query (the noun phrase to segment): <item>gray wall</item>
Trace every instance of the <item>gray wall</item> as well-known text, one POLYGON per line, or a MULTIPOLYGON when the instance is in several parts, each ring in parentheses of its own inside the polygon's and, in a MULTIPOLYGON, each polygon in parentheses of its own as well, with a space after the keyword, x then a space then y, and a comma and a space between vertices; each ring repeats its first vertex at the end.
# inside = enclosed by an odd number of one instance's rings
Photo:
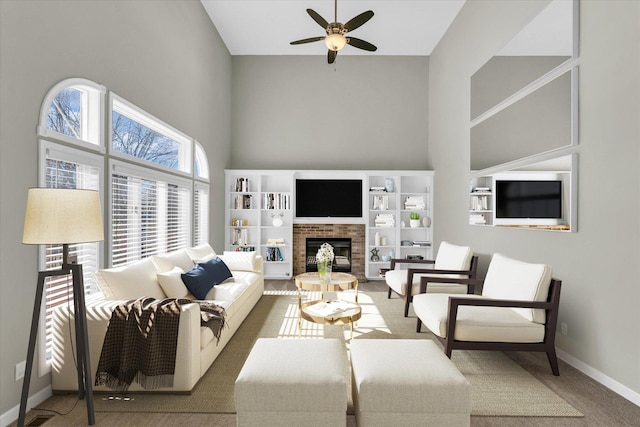
POLYGON ((324 56, 251 57, 233 57, 232 164, 234 168, 294 169, 430 169, 427 150, 428 116, 428 57, 339 56, 335 64, 328 65, 324 56))
MULTIPOLYGON (((46 93, 57 82, 70 77, 83 77, 97 82, 198 140, 209 155, 209 165, 212 176, 212 207, 211 242, 220 242, 221 251, 223 239, 223 214, 214 207, 224 205, 223 191, 224 169, 229 158, 231 58, 199 1, 132 1, 122 2, 100 1, 3 1, 0 5, 0 311, 0 414, 19 404, 22 381, 14 382, 14 365, 25 359, 38 269, 36 247, 21 245, 27 187, 37 186, 37 141, 35 133, 41 104, 46 93)), ((31 395, 50 384, 49 375, 39 379, 36 368, 31 387, 31 395)))
POLYGON ((430 58, 430 96, 429 135, 430 153, 436 173, 434 215, 436 239, 471 245, 481 256, 482 270, 486 271, 490 255, 497 252, 523 260, 548 263, 553 266, 555 276, 563 280, 559 321, 568 324, 568 336, 558 335, 557 346, 570 357, 565 357, 602 381, 611 383, 607 377, 617 382, 618 391, 633 391, 636 401, 640 389, 640 242, 638 214, 639 210, 640 130, 638 125, 640 82, 639 48, 640 32, 640 3, 633 1, 581 1, 580 117, 578 233, 565 233, 472 226, 468 225, 470 76, 544 6, 544 2, 473 1, 466 3, 447 34, 430 58))

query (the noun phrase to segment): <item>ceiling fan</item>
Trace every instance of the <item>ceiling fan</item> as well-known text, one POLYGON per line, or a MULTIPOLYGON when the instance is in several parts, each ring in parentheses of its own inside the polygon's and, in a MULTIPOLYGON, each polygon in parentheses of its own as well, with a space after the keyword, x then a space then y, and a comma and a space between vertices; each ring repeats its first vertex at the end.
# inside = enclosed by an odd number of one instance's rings
POLYGON ((372 18, 375 13, 371 10, 361 13, 344 24, 337 21, 337 0, 335 0, 335 21, 329 24, 325 19, 312 9, 305 9, 313 20, 326 30, 326 36, 308 38, 291 42, 290 45, 295 45, 324 40, 328 50, 328 63, 331 64, 335 61, 338 51, 348 44, 357 48, 369 51, 376 51, 377 47, 370 43, 360 39, 352 37, 344 37, 347 33, 354 30, 362 25, 372 18))

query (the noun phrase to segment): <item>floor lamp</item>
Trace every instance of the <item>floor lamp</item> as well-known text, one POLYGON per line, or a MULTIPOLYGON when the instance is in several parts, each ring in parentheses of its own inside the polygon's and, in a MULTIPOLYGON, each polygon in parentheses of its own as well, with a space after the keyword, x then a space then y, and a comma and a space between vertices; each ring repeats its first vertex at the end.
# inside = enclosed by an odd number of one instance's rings
POLYGON ((73 286, 77 362, 78 392, 79 400, 86 398, 88 425, 95 425, 91 369, 89 353, 85 299, 82 267, 75 258, 69 256, 69 244, 94 242, 103 240, 102 214, 99 193, 91 190, 39 188, 31 188, 28 192, 23 239, 23 244, 63 244, 63 256, 62 267, 57 270, 39 272, 25 369, 18 422, 19 427, 24 426, 29 389, 44 288, 46 278, 71 274, 73 286))

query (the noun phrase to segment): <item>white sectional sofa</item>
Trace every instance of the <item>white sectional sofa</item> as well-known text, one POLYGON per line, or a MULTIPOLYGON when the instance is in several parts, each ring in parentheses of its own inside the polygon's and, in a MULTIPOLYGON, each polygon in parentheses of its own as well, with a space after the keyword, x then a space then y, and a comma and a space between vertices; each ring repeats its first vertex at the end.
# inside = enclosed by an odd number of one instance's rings
MULTIPOLYGON (((195 304, 182 305, 178 335, 176 361, 173 387, 145 390, 134 381, 128 391, 190 392, 220 353, 263 294, 264 286, 263 259, 254 252, 224 252, 220 257, 229 268, 233 277, 211 288, 205 299, 223 306, 226 311, 226 325, 218 342, 209 328, 201 326, 199 305, 195 304)), ((218 256, 208 244, 177 251, 166 255, 150 257, 125 266, 96 271, 96 278, 103 294, 97 298, 89 298, 87 302, 88 333, 92 378, 94 382, 105 334, 113 308, 123 302, 145 296, 161 299, 166 298, 193 298, 181 280, 181 272, 190 270, 196 263, 218 256)), ((77 391, 77 371, 74 363, 75 339, 74 327, 69 325, 69 309, 66 305, 55 310, 53 314, 53 328, 52 389, 56 392, 77 391)), ((94 387, 95 391, 107 391, 106 386, 94 387)))

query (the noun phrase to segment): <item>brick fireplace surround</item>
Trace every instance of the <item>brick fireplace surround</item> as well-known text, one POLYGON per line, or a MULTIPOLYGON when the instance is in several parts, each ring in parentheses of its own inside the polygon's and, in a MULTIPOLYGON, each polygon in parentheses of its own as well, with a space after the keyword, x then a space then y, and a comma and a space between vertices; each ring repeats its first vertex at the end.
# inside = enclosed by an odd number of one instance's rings
POLYGON ((351 238, 352 242, 351 254, 352 258, 352 273, 362 282, 366 282, 365 273, 365 224, 293 224, 293 272, 294 276, 305 272, 306 265, 305 254, 306 237, 327 238, 351 238))

